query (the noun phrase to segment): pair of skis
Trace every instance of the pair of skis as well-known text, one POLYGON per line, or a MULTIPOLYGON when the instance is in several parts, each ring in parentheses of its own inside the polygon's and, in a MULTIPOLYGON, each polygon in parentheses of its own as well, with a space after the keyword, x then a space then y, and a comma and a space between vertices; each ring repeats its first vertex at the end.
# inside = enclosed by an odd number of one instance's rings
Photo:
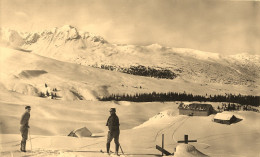
MULTIPOLYGON (((124 156, 124 154, 123 150, 120 144, 119 146, 121 151, 124 156)), ((106 153, 101 149, 100 152, 102 153, 106 153)), ((111 150, 110 151, 109 155, 114 152, 111 151, 111 150)), ((119 156, 121 155, 116 155, 119 156)))
POLYGON ((102 153, 106 153, 110 156, 121 156, 118 154, 112 154, 115 152, 111 151, 109 153, 105 152, 101 149, 100 152, 102 153))

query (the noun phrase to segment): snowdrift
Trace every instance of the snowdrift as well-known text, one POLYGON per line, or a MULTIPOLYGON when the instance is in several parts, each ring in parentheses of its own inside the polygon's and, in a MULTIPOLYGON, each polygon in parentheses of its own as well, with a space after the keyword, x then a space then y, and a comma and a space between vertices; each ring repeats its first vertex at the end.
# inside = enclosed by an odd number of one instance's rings
POLYGON ((179 118, 175 116, 178 115, 176 110, 166 110, 164 111, 163 111, 150 118, 142 124, 138 126, 134 127, 134 129, 142 128, 145 127, 154 125, 159 123, 163 124, 164 123, 168 123, 168 121, 176 118, 179 118))
POLYGON ((174 157, 206 157, 208 156, 204 154, 198 150, 192 145, 188 144, 179 144, 176 148, 176 154, 175 152, 174 157))
POLYGON ((47 73, 45 70, 22 70, 24 71, 20 71, 22 72, 17 75, 22 78, 27 78, 27 79, 40 76, 41 75, 47 73))

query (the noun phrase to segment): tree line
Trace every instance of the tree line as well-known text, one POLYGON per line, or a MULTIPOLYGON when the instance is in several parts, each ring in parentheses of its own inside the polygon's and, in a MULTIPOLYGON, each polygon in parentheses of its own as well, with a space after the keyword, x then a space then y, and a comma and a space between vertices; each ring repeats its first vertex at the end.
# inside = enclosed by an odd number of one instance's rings
MULTIPOLYGON (((162 68, 157 68, 142 66, 144 65, 132 66, 128 67, 128 68, 109 65, 105 65, 101 64, 99 68, 107 70, 123 72, 124 73, 135 75, 150 77, 158 78, 169 79, 173 79, 177 77, 177 75, 173 72, 170 70, 162 68)), ((96 67, 98 66, 93 66, 96 67)))
POLYGON ((56 92, 58 92, 57 88, 53 88, 52 91, 54 92, 49 92, 47 88, 48 88, 48 86, 45 82, 45 85, 44 85, 46 89, 46 92, 41 92, 39 93, 39 97, 45 98, 46 97, 50 97, 51 99, 55 99, 59 97, 60 96, 57 96, 56 92))
POLYGON ((151 102, 158 101, 162 102, 169 101, 187 101, 214 102, 223 102, 238 103, 242 105, 246 105, 259 106, 260 104, 260 96, 246 95, 237 94, 239 95, 232 94, 218 95, 194 95, 190 93, 183 92, 183 93, 172 92, 162 93, 152 92, 150 93, 146 93, 126 94, 111 94, 110 96, 106 96, 102 98, 99 98, 100 101, 111 101, 113 100, 118 101, 122 101, 143 102, 151 102))
POLYGON ((243 105, 243 106, 240 104, 234 103, 230 103, 231 102, 227 103, 222 103, 222 105, 217 107, 217 109, 219 112, 228 111, 239 111, 241 110, 246 111, 250 111, 259 112, 259 110, 255 108, 250 105, 243 105))

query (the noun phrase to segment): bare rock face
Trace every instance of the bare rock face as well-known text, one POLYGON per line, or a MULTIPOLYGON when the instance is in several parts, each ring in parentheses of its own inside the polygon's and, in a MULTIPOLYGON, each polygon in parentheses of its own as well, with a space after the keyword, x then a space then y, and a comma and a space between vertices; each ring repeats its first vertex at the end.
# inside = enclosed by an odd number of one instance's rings
POLYGON ((37 42, 40 37, 41 36, 37 33, 31 33, 26 37, 25 42, 25 44, 29 44, 30 45, 37 42))

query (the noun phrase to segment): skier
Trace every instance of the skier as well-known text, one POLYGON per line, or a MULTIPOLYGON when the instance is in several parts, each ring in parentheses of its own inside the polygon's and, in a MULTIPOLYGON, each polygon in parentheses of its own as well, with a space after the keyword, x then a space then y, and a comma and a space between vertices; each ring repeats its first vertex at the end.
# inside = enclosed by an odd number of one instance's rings
POLYGON ((26 152, 26 141, 28 138, 28 134, 29 124, 30 114, 31 108, 30 106, 26 106, 25 109, 25 113, 22 115, 20 123, 21 125, 20 130, 22 138, 20 150, 23 152, 26 152))
POLYGON ((109 132, 108 130, 107 142, 106 146, 107 148, 107 152, 109 155, 110 149, 110 143, 113 139, 114 137, 115 147, 115 154, 118 155, 119 145, 120 147, 119 140, 119 136, 120 132, 119 127, 120 123, 119 125, 119 119, 117 115, 116 114, 116 110, 115 108, 111 108, 110 111, 110 116, 107 121, 106 126, 108 126, 109 132))

